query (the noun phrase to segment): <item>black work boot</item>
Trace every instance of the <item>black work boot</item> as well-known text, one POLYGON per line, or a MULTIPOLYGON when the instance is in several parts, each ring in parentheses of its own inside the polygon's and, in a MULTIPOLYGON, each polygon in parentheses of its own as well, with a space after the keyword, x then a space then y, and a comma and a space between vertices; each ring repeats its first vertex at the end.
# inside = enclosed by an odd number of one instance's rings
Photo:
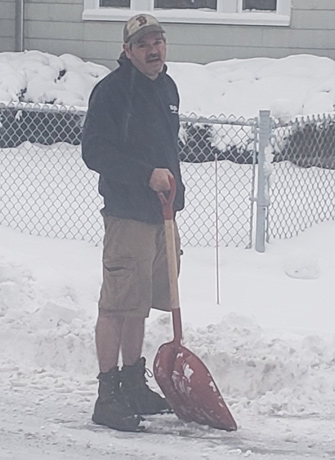
POLYGON ((122 431, 140 431, 139 423, 143 419, 134 413, 134 412, 126 403, 120 389, 120 373, 117 367, 111 369, 108 373, 100 373, 97 378, 99 379, 98 398, 95 404, 94 412, 91 419, 96 423, 111 428, 122 431))
POLYGON ((172 411, 166 399, 161 397, 159 394, 153 391, 148 387, 145 375, 148 371, 145 367, 146 360, 143 356, 133 365, 123 365, 121 372, 121 390, 126 401, 131 408, 136 414, 145 415, 163 413, 168 413, 172 411))

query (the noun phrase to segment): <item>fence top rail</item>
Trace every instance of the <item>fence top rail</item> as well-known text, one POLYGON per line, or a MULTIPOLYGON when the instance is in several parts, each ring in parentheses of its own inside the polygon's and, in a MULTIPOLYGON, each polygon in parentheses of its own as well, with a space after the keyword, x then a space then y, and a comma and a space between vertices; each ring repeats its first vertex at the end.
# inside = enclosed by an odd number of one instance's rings
POLYGON ((222 114, 218 116, 209 116, 207 117, 195 114, 196 113, 191 113, 187 115, 183 114, 180 114, 180 122, 183 123, 187 123, 187 122, 191 123, 212 124, 225 125, 248 126, 252 127, 257 125, 258 117, 247 119, 243 117, 238 117, 238 118, 234 115, 226 116, 222 114))
MULTIPOLYGON (((24 102, 0 102, 0 110, 8 109, 38 112, 72 113, 84 117, 87 112, 87 107, 40 103, 24 102)), ((210 116, 203 116, 192 112, 188 114, 180 114, 180 122, 185 123, 215 124, 222 125, 248 126, 253 127, 258 126, 258 116, 252 118, 246 119, 242 116, 238 117, 232 114, 228 116, 223 114, 210 116)), ((298 116, 291 120, 283 122, 272 117, 272 124, 273 128, 289 127, 291 126, 313 122, 335 121, 335 111, 333 112, 303 115, 298 116)))
POLYGON ((335 111, 333 112, 322 113, 316 114, 300 115, 296 117, 291 120, 285 122, 272 118, 273 127, 275 128, 288 127, 305 124, 319 122, 323 122, 328 121, 335 122, 335 111))
MULTIPOLYGON (((20 102, 0 102, 0 110, 8 109, 38 112, 74 113, 80 116, 85 116, 87 112, 87 107, 82 107, 61 105, 40 103, 20 102)), ((221 114, 217 116, 202 116, 195 113, 191 113, 187 114, 180 114, 180 122, 185 123, 216 124, 221 125, 225 125, 248 126, 252 127, 257 125, 257 117, 248 119, 241 117, 237 117, 232 114, 228 116, 221 114)))
POLYGON ((0 102, 0 110, 8 109, 29 111, 36 112, 46 112, 67 113, 71 113, 76 114, 80 116, 86 116, 87 109, 82 107, 70 106, 51 104, 33 103, 19 102, 11 102, 7 103, 3 102, 0 102))

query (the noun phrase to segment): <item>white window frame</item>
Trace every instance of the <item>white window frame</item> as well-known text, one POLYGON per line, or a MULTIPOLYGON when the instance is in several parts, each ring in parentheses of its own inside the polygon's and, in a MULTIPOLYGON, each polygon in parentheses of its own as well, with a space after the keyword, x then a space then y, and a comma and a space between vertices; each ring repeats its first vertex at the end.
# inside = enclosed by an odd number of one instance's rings
POLYGON ((138 13, 148 12, 155 15, 158 20, 166 23, 217 24, 265 25, 278 26, 287 26, 290 24, 291 10, 291 0, 277 0, 277 12, 259 11, 243 11, 242 6, 242 0, 217 0, 217 11, 213 11, 194 9, 154 9, 154 0, 130 0, 130 8, 99 7, 99 0, 84 0, 84 9, 82 17, 83 20, 106 21, 126 21, 132 16, 138 13))

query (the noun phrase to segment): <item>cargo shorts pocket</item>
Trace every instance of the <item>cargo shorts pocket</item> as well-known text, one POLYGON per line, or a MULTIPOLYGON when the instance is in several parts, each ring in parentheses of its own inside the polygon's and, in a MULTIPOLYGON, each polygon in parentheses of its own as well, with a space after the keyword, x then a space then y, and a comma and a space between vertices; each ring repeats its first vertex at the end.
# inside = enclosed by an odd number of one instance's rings
POLYGON ((99 306, 107 310, 115 310, 122 311, 133 310, 137 308, 139 304, 138 268, 137 260, 132 257, 116 257, 112 258, 107 258, 103 260, 103 281, 99 306))

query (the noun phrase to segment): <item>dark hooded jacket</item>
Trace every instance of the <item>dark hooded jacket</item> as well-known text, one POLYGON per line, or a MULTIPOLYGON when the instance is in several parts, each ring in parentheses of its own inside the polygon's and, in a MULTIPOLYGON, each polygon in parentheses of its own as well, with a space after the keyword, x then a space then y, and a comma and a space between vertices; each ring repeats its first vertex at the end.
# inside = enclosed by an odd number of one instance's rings
POLYGON ((168 168, 176 179, 177 191, 173 206, 176 212, 184 207, 184 187, 181 178, 177 144, 179 127, 179 96, 175 83, 166 73, 166 66, 156 80, 151 80, 135 68, 129 59, 124 58, 119 60, 120 67, 108 75, 96 85, 91 95, 87 114, 84 125, 82 140, 82 156, 87 166, 100 174, 99 191, 104 198, 104 214, 151 223, 159 223, 163 221, 161 205, 157 195, 149 186, 150 177, 155 168, 168 168))

